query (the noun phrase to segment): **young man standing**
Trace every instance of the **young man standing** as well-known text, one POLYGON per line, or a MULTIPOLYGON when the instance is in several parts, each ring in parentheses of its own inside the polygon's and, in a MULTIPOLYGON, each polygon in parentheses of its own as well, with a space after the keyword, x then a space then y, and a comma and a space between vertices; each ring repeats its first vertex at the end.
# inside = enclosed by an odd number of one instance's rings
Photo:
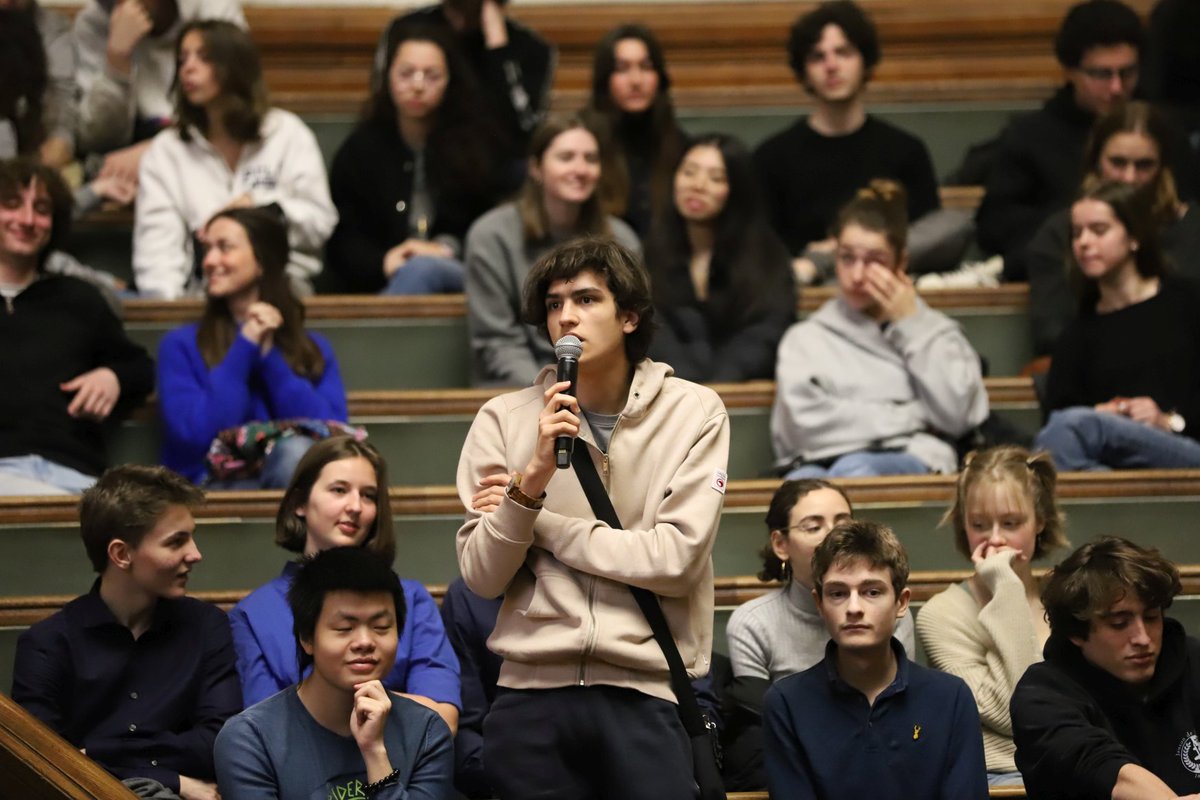
POLYGON ((727 414, 718 396, 707 388, 671 377, 671 367, 645 359, 653 324, 649 279, 634 254, 607 238, 587 238, 558 247, 535 264, 525 283, 524 317, 555 341, 569 333, 581 341, 576 398, 548 366, 532 388, 496 397, 480 410, 464 444, 458 472, 458 490, 468 512, 456 539, 460 569, 467 586, 484 598, 505 596, 488 646, 503 658, 498 695, 484 724, 484 765, 500 797, 692 799, 696 791, 689 740, 679 719, 663 654, 629 588, 632 584, 659 595, 670 633, 692 678, 709 670, 713 622, 712 547, 725 490, 729 432, 727 414), (614 529, 598 521, 573 470, 555 468, 555 438, 568 435, 596 463, 623 529, 614 529))
POLYGON ((185 596, 190 571, 202 558, 193 538, 195 527, 192 510, 203 502, 203 494, 186 479, 162 467, 126 465, 109 470, 81 497, 80 526, 85 549, 100 577, 89 592, 22 634, 17 643, 12 699, 126 783, 148 779, 188 800, 215 798, 212 744, 226 719, 241 710, 241 693, 229 626, 224 613, 216 607, 185 596))
POLYGON ((0 161, 0 294, 5 308, 0 313, 0 339, 13 344, 0 351, 0 495, 75 494, 90 486, 107 464, 104 427, 141 403, 154 386, 154 363, 145 350, 127 338, 121 323, 95 288, 77 278, 45 274, 45 260, 67 233, 71 214, 71 194, 56 171, 27 159, 0 161))
POLYGON ((832 274, 834 244, 828 231, 841 207, 874 178, 889 178, 902 183, 908 196, 908 220, 915 221, 940 207, 937 182, 927 147, 916 137, 866 113, 863 95, 872 72, 881 59, 877 31, 867 14, 853 0, 830 0, 797 19, 791 30, 788 47, 790 67, 815 104, 812 113, 761 144, 754 154, 775 228, 795 258, 796 279, 806 285, 832 274))
POLYGON ((804 798, 872 797, 881 800, 913 798, 963 800, 988 797, 980 722, 972 694, 962 679, 911 663, 893 634, 898 620, 907 614, 909 601, 907 556, 892 530, 873 522, 855 520, 839 524, 815 550, 812 563, 813 595, 831 635, 824 660, 806 671, 781 679, 767 692, 764 716, 768 781, 771 797, 804 798))
POLYGON ((301 682, 255 705, 229 721, 216 740, 215 752, 218 782, 222 800, 261 800, 265 798, 371 798, 375 800, 442 800, 450 794, 453 769, 453 745, 449 728, 435 711, 385 689, 380 681, 392 668, 406 609, 401 584, 386 562, 376 554, 361 547, 338 547, 319 552, 306 561, 297 573, 287 596, 293 615, 301 673, 313 669, 301 682))
POLYGON ((1041 595, 1052 632, 1044 648, 1045 661, 1030 667, 1018 684, 1010 703, 1017 762, 1030 798, 1141 800, 1200 796, 1200 641, 1186 635, 1180 623, 1163 615, 1181 589, 1177 568, 1157 552, 1111 536, 1085 544, 1051 571, 1041 595))

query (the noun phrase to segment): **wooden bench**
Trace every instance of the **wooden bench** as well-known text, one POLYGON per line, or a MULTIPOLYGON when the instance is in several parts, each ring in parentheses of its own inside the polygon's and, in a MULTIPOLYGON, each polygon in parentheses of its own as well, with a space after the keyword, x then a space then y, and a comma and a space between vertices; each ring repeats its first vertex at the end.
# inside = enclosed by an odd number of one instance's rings
MULTIPOLYGON (((462 295, 439 295, 415 297, 392 297, 349 295, 310 297, 306 302, 308 326, 328 337, 338 357, 344 381, 349 390, 420 389, 457 388, 470 385, 470 354, 465 316, 465 302, 462 295)), ((952 316, 964 327, 967 338, 988 363, 992 376, 1016 376, 1033 355, 1031 327, 1028 317, 1028 285, 1008 284, 996 288, 926 290, 921 295, 931 306, 952 316)), ((202 302, 194 300, 169 301, 131 300, 124 305, 124 320, 130 336, 154 353, 163 334, 182 324, 199 319, 202 302)), ((798 315, 810 313, 835 294, 831 287, 818 287, 804 292, 798 305, 798 315)))
MULTIPOLYGON (((1178 563, 1200 563, 1200 539, 1192 535, 1200 506, 1200 471, 1149 471, 1069 474, 1060 477, 1060 500, 1068 516, 1068 532, 1076 545, 1102 534, 1122 535, 1159 548, 1178 563)), ((0 498, 0 595, 66 594, 78 591, 92 580, 77 530, 77 498, 0 498)), ((266 492, 214 492, 198 514, 198 543, 207 560, 195 571, 191 586, 196 590, 229 590, 259 585, 277 574, 288 555, 273 544, 274 519, 282 493, 266 492)), ((967 565, 952 545, 952 532, 937 525, 953 494, 953 475, 842 480, 859 515, 891 525, 904 543, 914 570, 956 570, 967 565)), ((396 487, 389 491, 398 539, 397 570, 424 583, 447 583, 457 574, 453 540, 462 519, 462 507, 452 486, 396 487)), ((757 554, 767 539, 763 516, 779 480, 731 481, 713 554, 717 576, 754 575, 761 565, 757 554)))
MULTIPOLYGON (((358 391, 347 394, 351 423, 367 428, 372 442, 379 448, 389 463, 389 479, 393 485, 420 485, 450 483, 455 480, 459 452, 474 416, 485 401, 506 389, 466 389, 358 391)), ((731 448, 727 472, 732 479, 748 479, 766 476, 774 459, 770 437, 769 421, 774 395, 774 382, 757 381, 738 384, 713 385, 729 408, 731 424, 731 448)), ((159 463, 161 435, 153 399, 120 427, 110 441, 109 458, 111 463, 159 463)), ((986 382, 992 411, 1032 437, 1042 420, 1030 378, 988 378, 986 382)))

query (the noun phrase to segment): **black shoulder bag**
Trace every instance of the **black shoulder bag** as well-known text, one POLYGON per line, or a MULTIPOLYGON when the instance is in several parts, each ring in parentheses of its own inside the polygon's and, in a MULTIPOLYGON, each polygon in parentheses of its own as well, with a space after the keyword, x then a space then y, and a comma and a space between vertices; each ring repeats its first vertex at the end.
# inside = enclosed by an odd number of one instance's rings
MULTIPOLYGON (((725 800, 727 796, 721 776, 719 762, 719 745, 715 725, 702 714, 678 650, 657 597, 646 589, 630 586, 630 590, 647 620, 654 636, 664 655, 669 666, 672 689, 676 696, 678 713, 691 742, 694 777, 700 789, 700 800, 725 800)), ((597 518, 615 529, 623 528, 586 447, 577 443, 572 452, 572 466, 597 518)))

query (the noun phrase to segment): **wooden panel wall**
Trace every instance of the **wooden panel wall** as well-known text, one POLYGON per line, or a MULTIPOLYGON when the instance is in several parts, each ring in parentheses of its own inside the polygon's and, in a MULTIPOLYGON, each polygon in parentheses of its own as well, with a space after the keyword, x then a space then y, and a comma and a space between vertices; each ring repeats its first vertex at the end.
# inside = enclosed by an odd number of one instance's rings
MULTIPOLYGON (((542 34, 560 48, 554 106, 573 110, 583 102, 589 81, 592 48, 601 34, 623 20, 641 20, 658 32, 666 49, 678 108, 790 107, 805 101, 786 64, 785 45, 790 23, 813 3, 756 2, 634 3, 516 6, 513 15, 542 34)), ((1061 81, 1061 72, 1052 55, 1053 35, 1071 0, 1018 0, 1006 4, 985 0, 873 0, 867 4, 880 30, 885 55, 870 89, 872 102, 1014 101, 1042 98, 1061 81)), ((263 51, 270 86, 278 104, 303 111, 355 111, 365 96, 374 41, 394 12, 385 8, 340 5, 297 9, 274 7, 247 7, 248 22, 263 51)), ((1153 0, 1130 0, 1140 12, 1147 12, 1153 0)))

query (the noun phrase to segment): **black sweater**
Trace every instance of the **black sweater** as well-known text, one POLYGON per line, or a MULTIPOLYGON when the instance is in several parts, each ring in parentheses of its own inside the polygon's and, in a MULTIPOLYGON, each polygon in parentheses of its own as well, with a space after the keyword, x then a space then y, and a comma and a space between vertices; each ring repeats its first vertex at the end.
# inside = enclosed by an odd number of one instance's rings
POLYGON ((42 276, 0 310, 0 373, 0 457, 35 454, 87 474, 98 475, 107 465, 103 426, 117 423, 123 414, 140 405, 154 386, 154 362, 142 347, 127 339, 120 321, 94 287, 78 279, 62 276, 42 276), (104 424, 69 417, 66 410, 74 395, 60 389, 58 385, 98 367, 112 368, 120 383, 120 403, 104 424))
POLYGON ((1064 637, 1052 634, 1044 649, 1045 662, 1031 666, 1018 683, 1010 704, 1017 761, 1029 799, 1087 800, 1110 797, 1121 767, 1130 763, 1145 767, 1182 796, 1200 790, 1200 706, 1200 641, 1186 636, 1180 623, 1166 619, 1162 645, 1154 676, 1140 693, 1084 659, 1079 648, 1064 637))
MULTIPOLYGON (((1049 354, 1062 331, 1076 318, 1079 301, 1070 285, 1068 267, 1071 248, 1070 208, 1065 208, 1052 216, 1044 223, 1024 250, 1024 261, 1027 266, 1030 289, 1030 309, 1036 355, 1049 354)), ((1193 204, 1188 206, 1186 213, 1162 232, 1161 245, 1173 273, 1200 282, 1200 208, 1193 204)))
POLYGON ((1075 406, 1091 406, 1118 397, 1150 396, 1164 412, 1177 411, 1189 422, 1184 435, 1200 440, 1200 288, 1183 278, 1166 278, 1155 297, 1110 313, 1098 314, 1092 312, 1074 321, 1063 333, 1055 347, 1046 389, 1046 408, 1050 411, 1075 406))
MULTIPOLYGON (((326 268, 340 291, 371 293, 381 291, 386 283, 382 261, 388 250, 410 238, 409 211, 413 194, 414 155, 395 128, 365 121, 353 131, 335 155, 330 173, 331 194, 340 220, 326 247, 326 268)), ((426 159, 427 187, 434 199, 434 221, 427 238, 433 239, 445 233, 461 242, 471 224, 494 205, 501 193, 502 178, 498 171, 507 163, 500 159, 495 160, 498 172, 485 190, 472 192, 457 191, 438 179, 438 165, 426 159)))
POLYGON ((557 53, 552 46, 530 29, 511 19, 506 20, 508 43, 502 48, 488 49, 481 31, 477 29, 459 34, 450 26, 441 4, 418 9, 393 19, 381 36, 375 58, 375 81, 381 80, 387 66, 383 62, 391 39, 402 27, 418 25, 440 28, 456 40, 472 69, 488 104, 488 109, 501 124, 506 135, 516 149, 513 154, 523 158, 529 137, 547 109, 557 53))
POLYGON ((861 128, 846 136, 830 137, 819 134, 803 119, 762 143, 754 156, 774 228, 792 255, 800 255, 809 243, 827 238, 838 211, 875 177, 899 181, 908 195, 908 216, 911 222, 940 207, 937 182, 927 148, 915 136, 869 115, 861 128))

